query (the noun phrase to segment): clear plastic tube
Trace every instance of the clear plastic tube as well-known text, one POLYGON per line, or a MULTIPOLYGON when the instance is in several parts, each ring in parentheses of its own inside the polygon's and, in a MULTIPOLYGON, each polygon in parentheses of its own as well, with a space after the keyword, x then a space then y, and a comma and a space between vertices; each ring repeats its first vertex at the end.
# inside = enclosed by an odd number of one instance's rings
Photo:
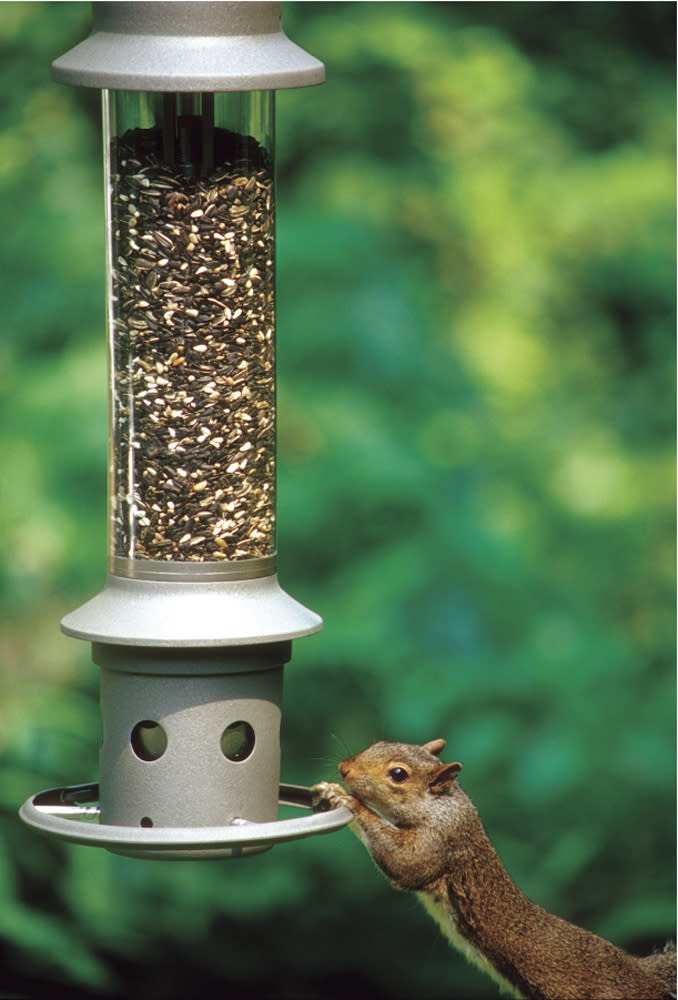
POLYGON ((167 94, 103 91, 107 185, 108 305, 111 410, 109 507, 111 556, 119 565, 130 559, 160 562, 221 562, 266 558, 275 553, 275 251, 273 150, 273 91, 216 94, 167 94))

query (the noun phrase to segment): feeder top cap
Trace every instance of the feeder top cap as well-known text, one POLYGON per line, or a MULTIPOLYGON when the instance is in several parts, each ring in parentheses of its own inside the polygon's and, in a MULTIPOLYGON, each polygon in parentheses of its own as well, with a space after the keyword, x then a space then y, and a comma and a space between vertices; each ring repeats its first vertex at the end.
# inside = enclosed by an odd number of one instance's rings
POLYGON ((319 84, 325 80, 324 65, 287 38, 282 29, 282 4, 273 2, 213 2, 171 0, 167 2, 93 2, 93 27, 90 36, 52 64, 53 77, 57 82, 103 89, 174 92, 221 92, 283 89, 319 84))

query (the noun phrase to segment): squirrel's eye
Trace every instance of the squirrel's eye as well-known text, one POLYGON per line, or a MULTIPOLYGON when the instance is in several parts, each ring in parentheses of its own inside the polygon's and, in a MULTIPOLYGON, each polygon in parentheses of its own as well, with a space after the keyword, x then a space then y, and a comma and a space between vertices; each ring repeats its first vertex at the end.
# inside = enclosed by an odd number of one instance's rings
POLYGON ((390 777, 394 782, 398 783, 402 783, 409 779, 409 775, 406 769, 402 767, 394 767, 388 772, 390 777))

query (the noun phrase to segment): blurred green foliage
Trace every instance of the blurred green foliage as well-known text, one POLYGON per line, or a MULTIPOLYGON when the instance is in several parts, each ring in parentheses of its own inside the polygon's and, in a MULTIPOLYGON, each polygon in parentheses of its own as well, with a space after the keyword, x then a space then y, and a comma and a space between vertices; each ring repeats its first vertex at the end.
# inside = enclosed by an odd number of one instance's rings
MULTIPOLYGON (((549 908, 640 953, 662 943, 674 928, 674 547, 675 5, 668 3, 332 3, 285 4, 286 30, 328 66, 324 88, 279 93, 279 551, 283 585, 327 620, 321 635, 298 643, 287 674, 283 742, 283 778, 308 784, 335 775, 335 762, 378 738, 418 741, 444 735, 499 853, 523 890, 549 908)), ((42 788, 97 777, 98 678, 85 645, 59 636, 58 618, 98 590, 105 570, 106 432, 102 198, 98 94, 51 84, 49 63, 88 31, 87 3, 3 3, 0 8, 0 202, 2 206, 0 380, 0 521, 3 541, 0 698, 0 993, 117 995, 172 998, 194 991, 237 989, 242 997, 336 997, 363 987, 374 998, 486 997, 493 988, 451 951, 413 898, 395 895, 349 832, 285 846, 244 863, 144 863, 45 840, 22 829, 15 812, 21 801, 42 788)))

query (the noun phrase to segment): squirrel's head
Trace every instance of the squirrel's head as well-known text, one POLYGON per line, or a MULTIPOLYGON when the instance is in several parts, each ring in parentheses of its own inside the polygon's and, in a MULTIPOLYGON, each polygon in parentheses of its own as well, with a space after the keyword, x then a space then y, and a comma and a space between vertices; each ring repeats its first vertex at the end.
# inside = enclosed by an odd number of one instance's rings
POLYGON ((363 752, 341 762, 338 768, 343 780, 353 795, 365 804, 396 824, 407 825, 414 822, 430 808, 432 798, 452 795, 457 777, 463 766, 458 762, 447 764, 441 763, 438 758, 445 745, 444 739, 435 739, 421 746, 382 742, 375 743, 363 752))

